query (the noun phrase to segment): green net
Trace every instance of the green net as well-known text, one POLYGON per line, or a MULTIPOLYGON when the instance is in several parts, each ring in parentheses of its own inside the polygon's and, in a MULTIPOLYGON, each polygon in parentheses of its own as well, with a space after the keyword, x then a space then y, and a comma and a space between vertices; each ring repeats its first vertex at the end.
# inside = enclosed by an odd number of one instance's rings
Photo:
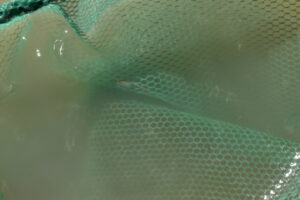
POLYGON ((300 200, 300 3, 296 0, 259 0, 255 1, 233 0, 109 0, 78 0, 36 1, 16 0, 3 3, 0 7, 0 157, 0 188, 8 199, 33 199, 56 200, 60 199, 113 200, 149 199, 154 200, 242 200, 247 199, 272 200, 300 200))

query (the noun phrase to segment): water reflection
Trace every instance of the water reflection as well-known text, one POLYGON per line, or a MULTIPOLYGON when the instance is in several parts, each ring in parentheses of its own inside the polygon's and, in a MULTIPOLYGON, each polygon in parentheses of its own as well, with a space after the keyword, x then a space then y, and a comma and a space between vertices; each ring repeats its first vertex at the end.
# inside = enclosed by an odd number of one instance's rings
POLYGON ((36 49, 36 51, 37 57, 41 57, 41 54, 40 49, 36 49))

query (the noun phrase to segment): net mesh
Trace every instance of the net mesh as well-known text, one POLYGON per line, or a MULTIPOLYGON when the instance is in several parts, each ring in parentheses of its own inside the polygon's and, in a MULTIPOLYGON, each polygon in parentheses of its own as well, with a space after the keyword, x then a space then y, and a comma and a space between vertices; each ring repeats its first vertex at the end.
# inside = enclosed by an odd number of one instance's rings
MULTIPOLYGON (((29 88, 39 88, 43 95, 48 95, 49 87, 62 79, 81 84, 90 88, 81 93, 80 110, 86 114, 70 114, 87 123, 88 127, 84 134, 87 139, 83 173, 80 189, 72 192, 70 199, 131 199, 188 199, 193 200, 208 199, 264 199, 295 200, 300 199, 300 65, 300 2, 293 0, 222 1, 198 0, 166 0, 162 1, 142 0, 88 0, 26 1, 4 2, 0 12, 0 97, 3 102, 25 101, 14 96, 27 94, 30 102, 38 97, 32 97, 29 88)), ((32 115, 31 111, 24 111, 24 118, 32 115)), ((66 99, 64 106, 72 104, 72 100, 66 99)), ((66 110, 73 110, 72 106, 66 110)))

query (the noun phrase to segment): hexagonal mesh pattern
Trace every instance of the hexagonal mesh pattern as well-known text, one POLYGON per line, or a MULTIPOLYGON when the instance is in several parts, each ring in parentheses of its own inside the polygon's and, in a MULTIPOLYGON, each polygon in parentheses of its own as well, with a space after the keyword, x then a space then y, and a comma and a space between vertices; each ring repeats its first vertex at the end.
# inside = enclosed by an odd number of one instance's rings
POLYGON ((24 1, 11 1, 0 6, 0 20, 6 18, 0 26, 0 99, 6 98, 11 82, 22 82, 24 73, 30 76, 33 72, 43 69, 50 73, 89 85, 94 94, 86 96, 83 106, 93 112, 92 117, 85 119, 91 124, 87 157, 88 163, 85 180, 88 184, 83 186, 84 196, 72 198, 98 200, 170 199, 208 200, 229 199, 264 199, 295 200, 300 199, 300 145, 300 3, 296 0, 261 0, 253 1, 231 0, 156 0, 56 0, 24 1))
MULTIPOLYGON (((83 40, 93 47, 96 51, 101 53, 101 58, 95 58, 94 62, 80 64, 76 74, 82 71, 81 78, 91 81, 124 87, 129 90, 160 99, 178 107, 182 107, 187 111, 261 130, 277 136, 296 139, 298 130, 291 128, 283 121, 299 111, 299 38, 300 4, 296 1, 176 1, 119 1, 99 1, 95 3, 91 1, 62 2, 61 5, 83 40), (91 63, 99 63, 97 68, 91 63), (257 112, 262 113, 257 118, 257 112)), ((68 58, 72 66, 77 64, 79 54, 72 52, 68 58)), ((73 73, 73 68, 67 73, 73 73)))
POLYGON ((91 170, 93 174, 95 199, 298 199, 300 190, 298 186, 300 157, 299 150, 299 145, 290 143, 283 140, 270 137, 265 134, 229 124, 193 115, 167 109, 156 106, 150 106, 142 103, 126 101, 107 105, 105 109, 101 109, 99 117, 94 127, 90 142, 91 152, 90 158, 94 161, 91 170))

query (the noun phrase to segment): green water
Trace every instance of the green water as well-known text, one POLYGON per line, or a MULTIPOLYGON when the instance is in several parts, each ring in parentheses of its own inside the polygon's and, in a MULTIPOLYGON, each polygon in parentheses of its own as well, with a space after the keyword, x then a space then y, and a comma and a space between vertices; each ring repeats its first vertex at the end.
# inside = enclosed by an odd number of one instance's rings
POLYGON ((257 199, 298 199, 299 191, 300 141, 299 30, 294 26, 298 17, 299 5, 292 1, 279 6, 272 1, 235 2, 191 1, 113 1, 109 2, 82 0, 61 5, 69 15, 68 19, 57 4, 46 6, 28 15, 18 17, 0 26, 0 190, 8 200, 83 200, 188 199, 222 199, 226 200, 257 199), (280 12, 284 8, 290 8, 291 12, 280 12), (273 5, 263 7, 262 3, 273 5))

